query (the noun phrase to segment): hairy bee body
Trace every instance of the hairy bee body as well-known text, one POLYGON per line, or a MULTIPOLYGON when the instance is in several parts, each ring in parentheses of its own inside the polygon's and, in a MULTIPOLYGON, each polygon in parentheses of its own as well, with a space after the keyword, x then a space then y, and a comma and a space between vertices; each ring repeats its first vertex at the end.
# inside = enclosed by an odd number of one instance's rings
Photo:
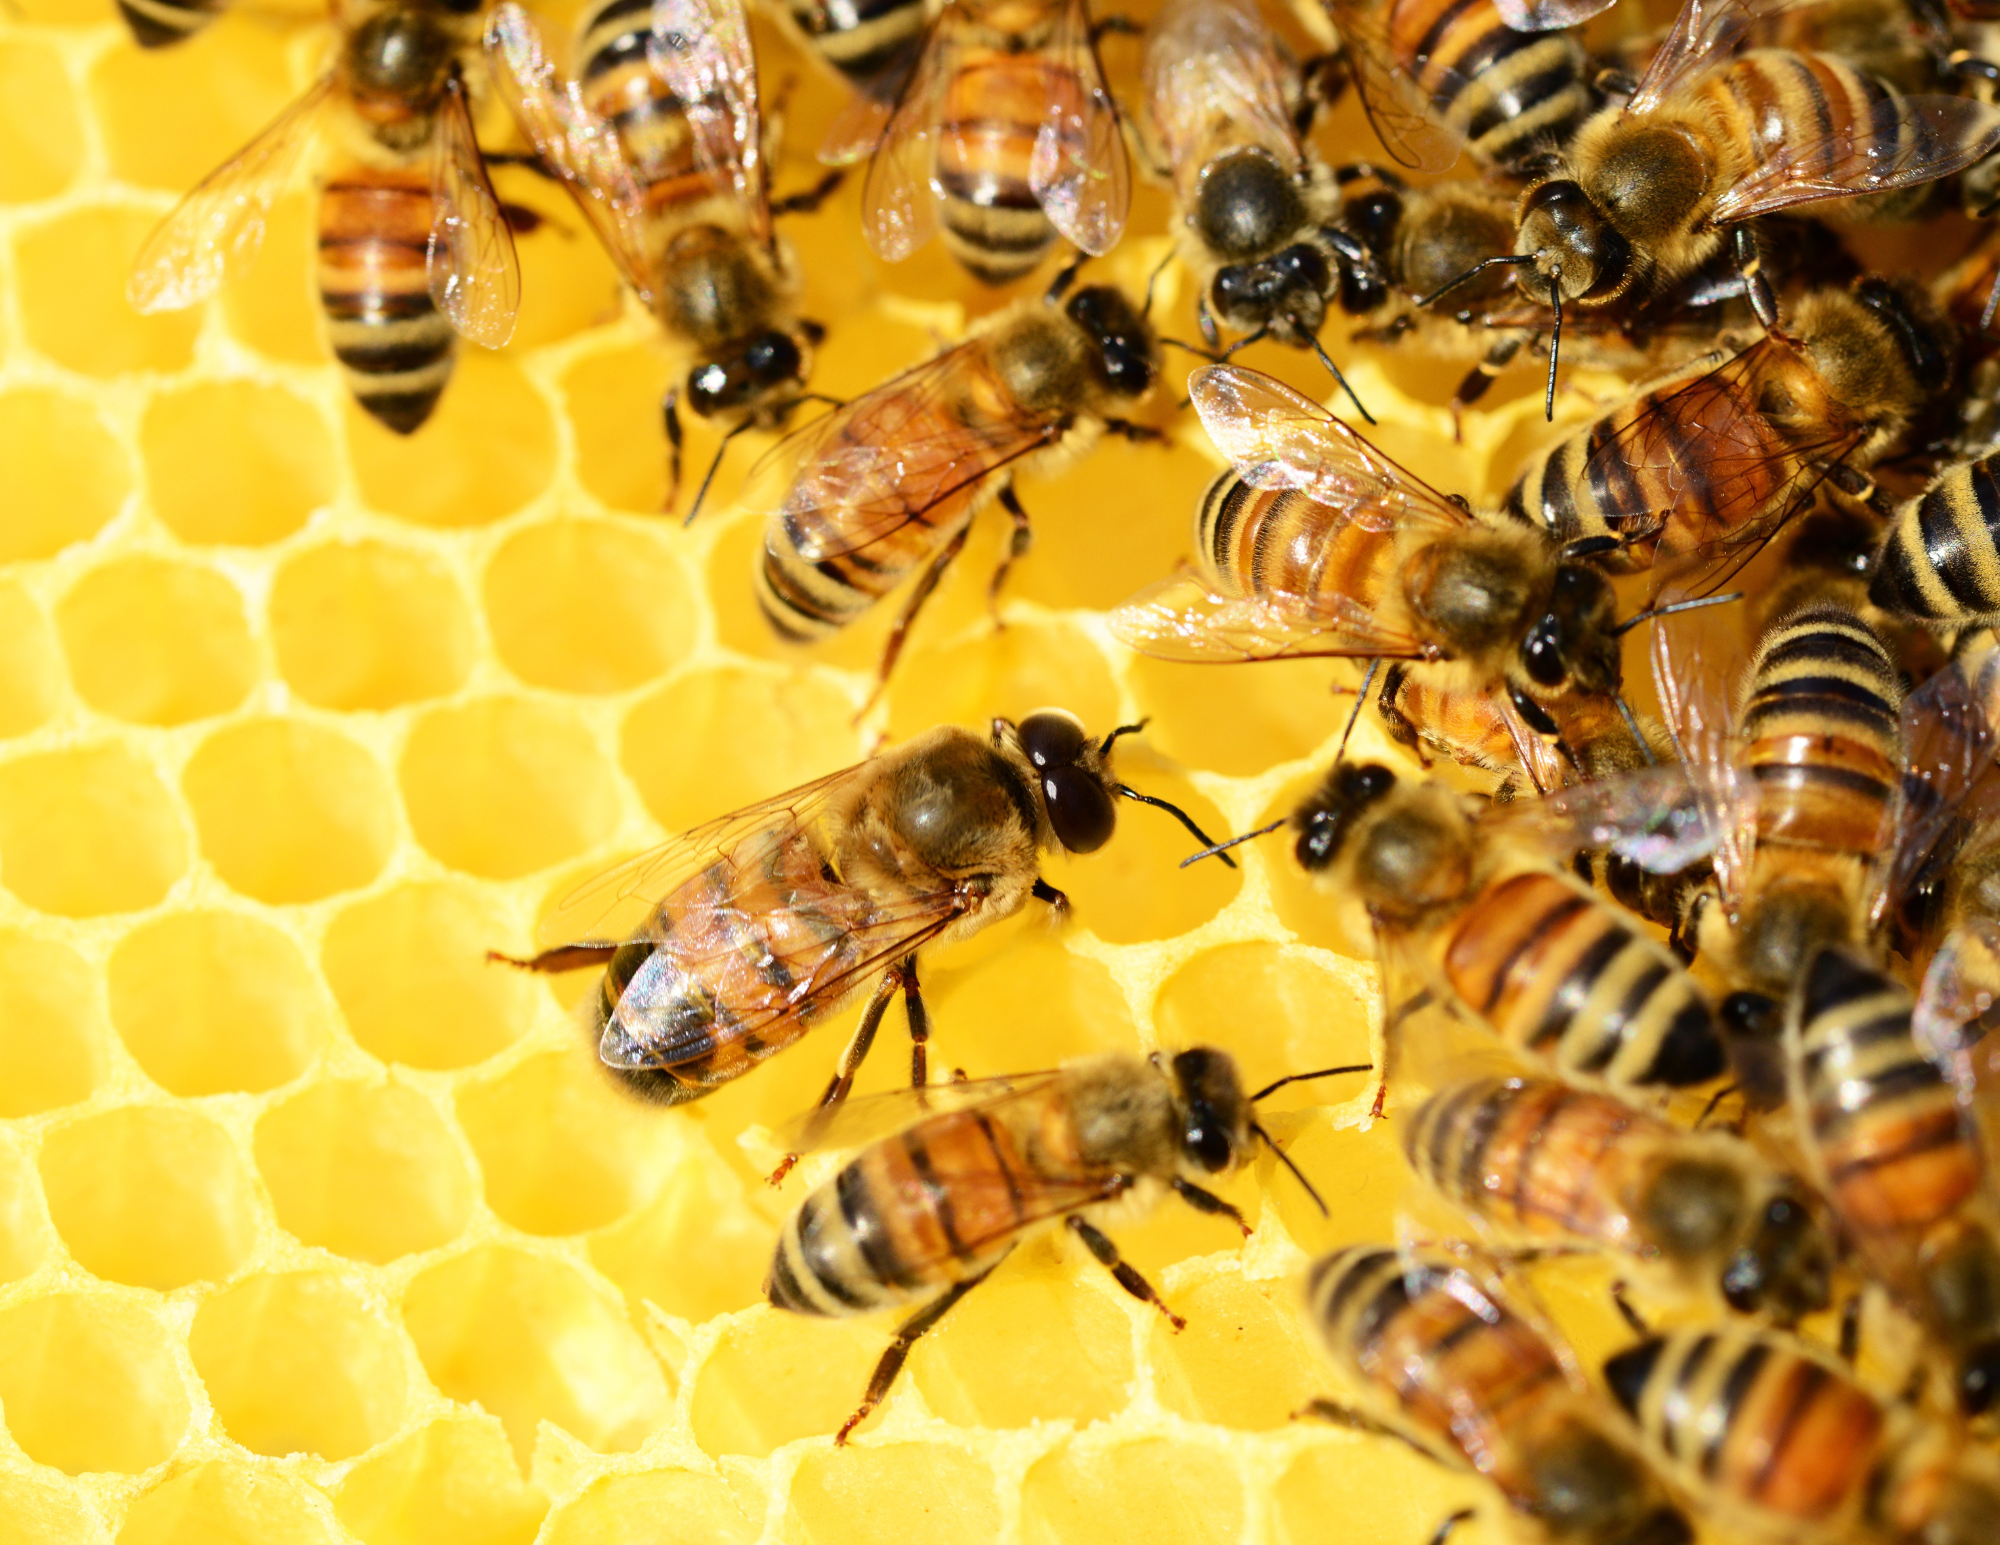
POLYGON ((1869 592, 1870 601, 1887 611, 1940 630, 1994 626, 2000 616, 2000 514, 2000 458, 1986 457, 1951 465, 1920 496, 1903 504, 1883 540, 1869 592))
POLYGON ((1566 29, 1524 34, 1506 26, 1490 0, 1392 0, 1383 19, 1392 55, 1401 62, 1442 119, 1462 136, 1475 156, 1489 165, 1510 166, 1565 142, 1596 103, 1587 81, 1588 62, 1578 39, 1566 29))

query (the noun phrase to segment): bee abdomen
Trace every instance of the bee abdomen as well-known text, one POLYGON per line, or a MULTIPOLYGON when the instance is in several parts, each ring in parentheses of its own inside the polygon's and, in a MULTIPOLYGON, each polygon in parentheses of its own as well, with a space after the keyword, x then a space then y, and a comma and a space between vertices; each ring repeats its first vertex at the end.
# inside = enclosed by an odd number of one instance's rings
POLYGON ((1504 26, 1493 6, 1483 0, 1401 0, 1391 11, 1388 24, 1392 46, 1443 119, 1464 134, 1473 152, 1489 162, 1508 163, 1542 145, 1564 141, 1593 105, 1584 82, 1584 58, 1578 43, 1565 32, 1521 33, 1504 26))
POLYGON ((984 282, 1002 285, 1033 269, 1057 238, 1030 180, 1030 169, 1041 125, 1054 84, 1045 65, 1001 56, 963 69, 953 83, 939 132, 935 179, 943 197, 941 219, 945 240, 954 257, 984 282))
POLYGON ((149 49, 166 47, 185 40, 214 20, 220 7, 211 0, 117 0, 118 9, 138 46, 149 49))
POLYGON ((393 431, 408 435, 427 420, 451 375, 457 335, 429 295, 428 250, 434 214, 427 172, 350 177, 327 182, 321 195, 318 275, 329 341, 358 404, 393 431))
POLYGON ((870 1192, 859 1158, 842 1169, 835 1179, 809 1195, 786 1225, 778 1246, 766 1292, 774 1306, 796 1312, 833 1317, 866 1313, 896 1301, 881 1267, 895 1268, 888 1255, 887 1227, 870 1192))
POLYGON ((1991 457, 1952 466, 1923 495, 1903 506, 1885 538, 1869 592, 1870 600, 1888 611, 1920 621, 1957 627, 1989 625, 2000 619, 2000 484, 1991 457))
POLYGON ((1296 489, 1254 487, 1233 469, 1217 476, 1204 492, 1196 514, 1196 544, 1213 576, 1235 594, 1246 596, 1345 596, 1365 604, 1383 589, 1383 580, 1395 556, 1395 532, 1371 530, 1361 521, 1336 522, 1335 512, 1296 489))
POLYGON ((858 87, 867 88, 921 36, 926 24, 925 7, 921 0, 790 0, 789 10, 800 28, 824 58, 858 87))

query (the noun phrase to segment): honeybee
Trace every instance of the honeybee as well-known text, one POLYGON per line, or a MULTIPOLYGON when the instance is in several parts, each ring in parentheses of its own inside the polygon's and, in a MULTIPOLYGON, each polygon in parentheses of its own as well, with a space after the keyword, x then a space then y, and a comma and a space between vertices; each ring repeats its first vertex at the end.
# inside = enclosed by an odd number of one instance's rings
MULTIPOLYGON (((1316 1260, 1307 1277, 1307 1316, 1338 1370, 1361 1391, 1365 1404, 1358 1413, 1321 1401, 1314 1410, 1337 1421, 1394 1434, 1450 1466, 1471 1468, 1493 1484, 1508 1505, 1517 1536, 1557 1545, 1684 1545, 1693 1538, 1691 1527, 1617 1429, 1614 1416, 1576 1380, 1556 1346, 1463 1266, 1446 1256, 1355 1245, 1316 1260)), ((1432 1536, 1438 1542, 1465 1515, 1458 1515, 1432 1536)))
MULTIPOLYGON (((676 501, 681 469, 680 398, 696 414, 726 426, 725 435, 779 428, 802 400, 820 325, 797 316, 799 275, 773 232, 754 50, 740 0, 658 0, 648 8, 601 0, 585 16, 579 32, 580 77, 559 81, 534 22, 517 4, 503 3, 493 13, 484 42, 497 87, 547 167, 560 176, 626 280, 671 337, 691 347, 695 360, 684 381, 663 398, 663 418, 670 449, 669 507, 676 501)), ((809 208, 830 188, 822 187, 781 204, 781 212, 809 208)))
POLYGON ((1808 1191, 1739 1139, 1717 1132, 1689 1133, 1600 1093, 1578 1090, 1553 1079, 1484 1077, 1453 1083, 1432 1094, 1403 1129, 1403 1152, 1420 1179, 1482 1223, 1528 1242, 1579 1242, 1617 1250, 1659 1267, 1682 1287, 1712 1294, 1734 1309, 1790 1323, 1829 1304, 1834 1247, 1808 1191))
POLYGON ((1197 1047, 1166 1057, 1110 1053, 1051 1071, 942 1085, 859 1101, 820 1136, 823 1142, 890 1123, 897 1129, 866 1147, 800 1204, 781 1235, 765 1290, 775 1307, 803 1314, 844 1317, 923 1302, 881 1357, 860 1405, 835 1434, 840 1445, 886 1396, 914 1343, 1028 1236, 1062 1222, 1132 1297, 1157 1308, 1178 1331, 1186 1326, 1097 1225, 1138 1217, 1170 1190, 1201 1212, 1231 1218, 1247 1238, 1252 1231, 1234 1206, 1203 1187, 1247 1162, 1254 1137, 1299 1174, 1254 1116, 1255 1101, 1297 1079, 1372 1071, 1364 1065, 1290 1076, 1246 1097, 1232 1058, 1213 1048, 1197 1047))
POLYGON ((183 42, 213 22, 227 7, 229 0, 117 0, 117 7, 137 46, 149 50, 167 47, 183 42))
POLYGON ((508 218, 493 190, 473 129, 464 59, 476 40, 475 6, 429 0, 391 0, 341 9, 342 44, 334 65, 244 148, 195 187, 144 242, 128 282, 128 298, 142 314, 199 304, 249 265, 260 247, 269 210, 288 183, 305 144, 323 130, 340 148, 323 169, 319 211, 319 289, 332 349, 359 405, 397 434, 411 434, 429 417, 452 372, 457 335, 494 349, 511 338, 519 301, 519 271, 508 218))
POLYGON ((822 147, 821 159, 835 165, 870 156, 863 192, 863 231, 872 249, 886 262, 899 262, 942 232, 947 250, 974 277, 989 285, 1003 285, 1033 270, 1060 235, 1091 256, 1109 252, 1123 232, 1130 204, 1130 169, 1115 104, 1103 80, 1085 0, 948 0, 931 24, 914 65, 893 101, 863 96, 858 113, 822 147))
POLYGON ((1120 797, 1164 808, 1197 837, 1200 828, 1179 808, 1117 781, 1108 764, 1116 740, 1141 726, 1127 725, 1096 743, 1069 713, 1044 709, 1016 723, 996 718, 986 739, 960 727, 944 726, 850 767, 714 820, 590 879, 562 899, 540 929, 550 948, 515 965, 546 972, 605 967, 586 1019, 601 1060, 630 1091, 667 1106, 699 1099, 785 1049, 865 985, 874 990, 821 1105, 842 1101, 896 990, 905 994, 915 1083, 926 1080, 928 1023, 916 975, 923 948, 964 938, 1040 899, 1061 910, 1067 902, 1036 870, 1041 850, 1093 853, 1111 839, 1120 797))
POLYGON ((1868 590, 1871 603, 1894 615, 1943 632, 2000 625, 2000 472, 2000 455, 1990 455, 1949 465, 1922 494, 1902 504, 1882 539, 1868 590))
POLYGON ((1158 347, 1144 317, 1114 287, 1090 285, 1062 302, 1075 268, 1060 274, 1041 303, 1025 301, 996 315, 964 341, 805 427, 778 448, 796 470, 783 503, 769 520, 755 578, 758 604, 780 636, 802 643, 824 638, 857 618, 920 568, 924 570, 890 635, 880 667, 877 692, 889 676, 915 617, 966 540, 973 519, 987 503, 998 500, 1014 520, 1013 540, 990 588, 996 598, 1008 567, 1027 550, 1030 527, 1012 486, 1017 475, 1053 471, 1108 431, 1135 441, 1160 439, 1160 432, 1111 415, 1113 405, 1138 402, 1148 393, 1159 370, 1158 347))
POLYGON ((864 99, 870 112, 887 111, 914 61, 929 22, 929 0, 866 0, 860 5, 847 0, 765 0, 765 10, 784 25, 802 50, 823 62, 864 99))

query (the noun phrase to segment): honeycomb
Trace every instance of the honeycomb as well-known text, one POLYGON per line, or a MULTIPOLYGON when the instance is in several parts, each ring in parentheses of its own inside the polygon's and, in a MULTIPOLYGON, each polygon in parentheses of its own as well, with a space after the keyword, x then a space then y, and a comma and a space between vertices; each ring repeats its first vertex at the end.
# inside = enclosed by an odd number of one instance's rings
MULTIPOLYGON (((749 456, 724 468, 718 502, 689 530, 666 518, 657 400, 675 362, 560 196, 520 168, 499 171, 503 194, 550 217, 523 245, 525 310, 507 351, 465 350, 436 419, 403 441, 347 400, 317 327, 306 189, 281 200, 256 269, 205 309, 140 318, 122 300, 131 255, 177 194, 245 140, 323 67, 324 15, 245 4, 181 49, 141 55, 104 0, 9 0, 0 31, 0 1377, 0 1538, 17 1545, 603 1545, 903 1538, 946 1541, 1413 1541, 1480 1490, 1394 1444, 1291 1420, 1326 1380, 1297 1320, 1294 1279, 1309 1251, 1394 1230, 1406 1172, 1358 1088, 1284 1095, 1268 1120, 1333 1208, 1326 1221, 1267 1157, 1224 1190, 1258 1225, 1246 1246, 1227 1225, 1170 1207, 1119 1238, 1190 1324, 1178 1337, 1077 1252, 1036 1244, 947 1318, 851 1448, 828 1441, 862 1389, 887 1327, 791 1319, 763 1304, 760 1278, 799 1183, 771 1192, 772 1130, 817 1094, 845 1022, 705 1103, 670 1114, 627 1103, 600 1074, 568 1015, 587 978, 533 979, 484 962, 487 948, 527 948, 538 913, 588 869, 930 725, 1063 704, 1094 726, 1149 720, 1117 753, 1124 776, 1222 833, 1268 819, 1329 757, 1350 702, 1310 663, 1218 672, 1138 660, 1111 644, 1098 615, 1183 556, 1192 499, 1217 462, 1170 382, 1151 409, 1170 446, 1104 445, 1064 479, 1022 487, 1039 534, 994 626, 984 596, 1004 521, 985 521, 921 624, 881 710, 858 726, 885 620, 808 655, 775 643, 750 601, 758 513, 728 504, 749 456)), ((1129 806, 1108 850, 1047 871, 1077 904, 1066 928, 1026 914, 931 962, 936 1058, 976 1076, 1200 1038, 1236 1052, 1250 1080, 1370 1055, 1373 972, 1272 845, 1179 874, 1185 834, 1159 814, 1129 806)), ((831 325, 815 385, 852 395, 991 310, 935 248, 888 274, 865 254, 853 186, 789 232, 809 271, 807 311, 831 325)), ((1344 354, 1389 448, 1445 487, 1488 496, 1544 428, 1532 369, 1506 381, 1456 445, 1440 404, 1463 366, 1344 354)), ((796 77, 777 188, 802 186, 838 93, 778 39, 763 37, 767 78, 796 77)), ((1165 199, 1147 189, 1109 272, 1136 291, 1164 254, 1165 199)), ((1324 136, 1337 160, 1375 151, 1351 105, 1324 136)), ((1267 351, 1259 362, 1320 393, 1318 366, 1267 351)), ((891 1038, 861 1088, 890 1088, 906 1065, 891 1038)), ((1191 309, 1165 273, 1160 314, 1191 337, 1191 309)), ((696 424, 688 464, 702 469, 717 442, 696 424)), ((1137 54, 1113 41, 1113 73, 1129 83, 1137 54)), ((1562 415, 1591 410, 1587 376, 1562 415)))

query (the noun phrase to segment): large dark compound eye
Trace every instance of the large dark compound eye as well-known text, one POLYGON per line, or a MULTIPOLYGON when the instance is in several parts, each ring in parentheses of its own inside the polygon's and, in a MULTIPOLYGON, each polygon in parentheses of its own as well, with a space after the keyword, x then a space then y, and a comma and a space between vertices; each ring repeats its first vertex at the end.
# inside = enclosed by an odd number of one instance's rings
POLYGON ((1116 823, 1116 796, 1088 759, 1093 746, 1081 723, 1068 713, 1045 711, 1027 716, 1017 727, 1021 746, 1039 778, 1042 798, 1057 839, 1068 852, 1092 853, 1108 843, 1116 823))
POLYGON ((1336 766, 1324 784, 1295 813, 1292 824, 1298 833, 1295 852, 1300 865, 1310 873, 1323 869, 1334 860, 1360 811, 1388 794, 1395 787, 1395 774, 1382 765, 1342 763, 1336 766))
POLYGON ((773 330, 750 339, 731 355, 699 365, 689 376, 687 389, 690 409, 703 417, 738 408, 785 382, 799 380, 803 374, 803 358, 797 342, 786 333, 773 330))
POLYGON ((1181 1091, 1186 1118, 1181 1145, 1186 1156, 1208 1173, 1220 1173, 1233 1163, 1235 1136, 1243 1102, 1233 1063, 1224 1054, 1196 1048, 1174 1056, 1171 1072, 1181 1091))

